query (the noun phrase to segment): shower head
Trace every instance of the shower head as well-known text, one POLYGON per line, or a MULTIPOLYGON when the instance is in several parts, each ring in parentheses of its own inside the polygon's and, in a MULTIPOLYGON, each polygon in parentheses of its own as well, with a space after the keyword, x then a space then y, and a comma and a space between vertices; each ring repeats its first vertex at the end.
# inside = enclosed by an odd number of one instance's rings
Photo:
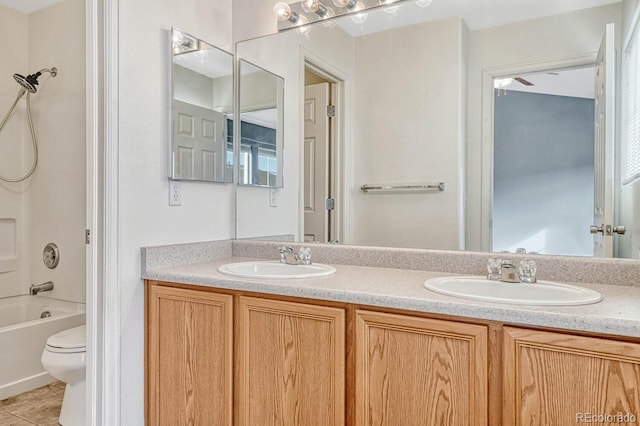
POLYGON ((27 75, 26 77, 19 74, 14 74, 13 76, 17 83, 23 88, 31 93, 36 93, 37 91, 36 86, 39 84, 37 79, 42 75, 42 72, 49 72, 54 78, 57 74, 57 68, 54 67, 50 69, 43 69, 39 71, 34 74, 27 75))
POLYGON ((37 79, 37 77, 33 78, 32 75, 25 77, 19 74, 14 74, 13 76, 16 81, 19 84, 25 89, 31 93, 36 93, 37 90, 35 86, 36 85, 38 84, 37 79))

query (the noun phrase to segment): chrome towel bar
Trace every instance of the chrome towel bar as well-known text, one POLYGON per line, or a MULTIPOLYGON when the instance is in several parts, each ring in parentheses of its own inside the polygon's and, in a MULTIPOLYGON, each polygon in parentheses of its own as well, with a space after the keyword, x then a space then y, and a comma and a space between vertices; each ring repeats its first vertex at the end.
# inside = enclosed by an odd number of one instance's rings
POLYGON ((444 191, 445 187, 444 183, 441 182, 436 184, 426 184, 404 185, 367 185, 369 184, 362 185, 360 189, 364 192, 376 191, 395 192, 395 191, 402 192, 410 192, 417 191, 415 192, 430 191, 444 191))

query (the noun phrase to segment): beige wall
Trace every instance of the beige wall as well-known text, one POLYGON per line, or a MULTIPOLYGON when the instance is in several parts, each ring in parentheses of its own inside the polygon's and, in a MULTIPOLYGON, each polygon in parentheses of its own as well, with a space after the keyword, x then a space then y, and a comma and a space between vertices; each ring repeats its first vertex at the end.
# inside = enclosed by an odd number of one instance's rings
MULTIPOLYGON (((44 68, 58 67, 59 73, 55 79, 46 74, 40 77, 37 93, 31 95, 31 109, 38 141, 39 161, 37 170, 27 182, 20 184, 0 184, 0 217, 15 216, 18 222, 19 268, 17 272, 0 275, 0 297, 15 294, 26 294, 31 283, 54 281, 55 289, 46 296, 81 302, 85 302, 85 246, 84 242, 85 214, 85 54, 84 0, 67 0, 36 12, 26 15, 0 7, 0 30, 3 58, 0 68, 0 114, 4 116, 19 87, 12 78, 13 73, 30 74, 44 68), (42 250, 48 242, 57 243, 62 257, 59 266, 53 270, 46 268, 42 261, 42 250)), ((0 173, 13 176, 22 175, 29 169, 33 156, 32 144, 26 117, 26 98, 22 98, 6 129, 0 136, 0 173)))
POLYGON ((32 284, 53 280, 55 288, 48 296, 85 303, 85 245, 84 241, 86 200, 85 195, 86 182, 85 157, 86 153, 85 58, 85 9, 83 0, 66 0, 29 15, 29 72, 33 73, 43 68, 58 67, 58 76, 52 79, 48 74, 41 75, 37 93, 32 96, 32 106, 39 144, 39 167, 32 179, 29 190, 30 242, 29 260, 32 284), (50 270, 42 263, 42 251, 49 241, 57 244, 60 251, 60 263, 56 269, 50 270))
MULTIPOLYGON (((0 182, 0 298, 25 292, 25 286, 28 279, 28 242, 27 233, 29 228, 26 208, 28 200, 28 187, 24 184, 12 184, 0 182)), ((0 50, 4 54, 0 65, 0 120, 4 117, 17 95, 19 87, 11 76, 15 73, 25 74, 27 70, 28 15, 0 6, 0 50)), ((0 174, 7 177, 17 177, 30 166, 23 159, 27 149, 24 143, 26 118, 24 112, 24 102, 22 100, 0 134, 0 174)))
POLYGON ((464 104, 463 81, 466 73, 463 48, 466 26, 460 18, 453 18, 435 22, 410 26, 355 38, 356 65, 354 99, 355 116, 352 165, 353 183, 351 190, 353 201, 351 224, 352 233, 347 242, 362 245, 449 249, 461 248, 463 241, 460 225, 463 219, 461 185, 464 178, 461 167, 463 154, 464 104), (445 192, 409 194, 384 194, 364 193, 358 189, 364 184, 396 184, 400 185, 445 182, 445 192))

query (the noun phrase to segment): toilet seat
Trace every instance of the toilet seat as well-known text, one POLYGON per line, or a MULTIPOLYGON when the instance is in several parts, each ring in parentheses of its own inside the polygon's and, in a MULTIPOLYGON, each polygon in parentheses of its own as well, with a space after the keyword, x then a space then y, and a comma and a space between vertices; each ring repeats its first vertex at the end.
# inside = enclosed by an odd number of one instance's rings
POLYGON ((86 352, 86 325, 81 326, 62 331, 51 336, 47 339, 46 346, 46 351, 57 353, 82 353, 86 352))

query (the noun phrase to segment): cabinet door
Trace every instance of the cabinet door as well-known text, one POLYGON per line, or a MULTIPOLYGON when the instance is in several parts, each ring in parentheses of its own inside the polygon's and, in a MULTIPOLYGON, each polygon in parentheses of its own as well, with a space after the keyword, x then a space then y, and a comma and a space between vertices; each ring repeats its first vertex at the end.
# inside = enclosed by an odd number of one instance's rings
POLYGON ((400 426, 423 425, 487 425, 487 348, 488 330, 486 326, 482 326, 408 316, 364 311, 356 311, 356 425, 395 425, 400 426))
POLYGON ((174 426, 183 425, 230 426, 232 422, 232 342, 233 320, 232 315, 233 301, 232 296, 185 289, 151 286, 149 291, 148 310, 148 391, 148 425, 153 426, 159 425, 174 426))
POLYGON ((614 424, 637 424, 640 414, 640 345, 598 338, 594 338, 504 327, 504 425, 567 425, 581 423, 614 424), (618 415, 627 416, 627 418, 609 417, 618 415))
POLYGON ((240 297, 238 308, 237 366, 238 424, 244 426, 277 425, 325 426, 344 424, 345 313, 342 309, 246 297, 240 297))

